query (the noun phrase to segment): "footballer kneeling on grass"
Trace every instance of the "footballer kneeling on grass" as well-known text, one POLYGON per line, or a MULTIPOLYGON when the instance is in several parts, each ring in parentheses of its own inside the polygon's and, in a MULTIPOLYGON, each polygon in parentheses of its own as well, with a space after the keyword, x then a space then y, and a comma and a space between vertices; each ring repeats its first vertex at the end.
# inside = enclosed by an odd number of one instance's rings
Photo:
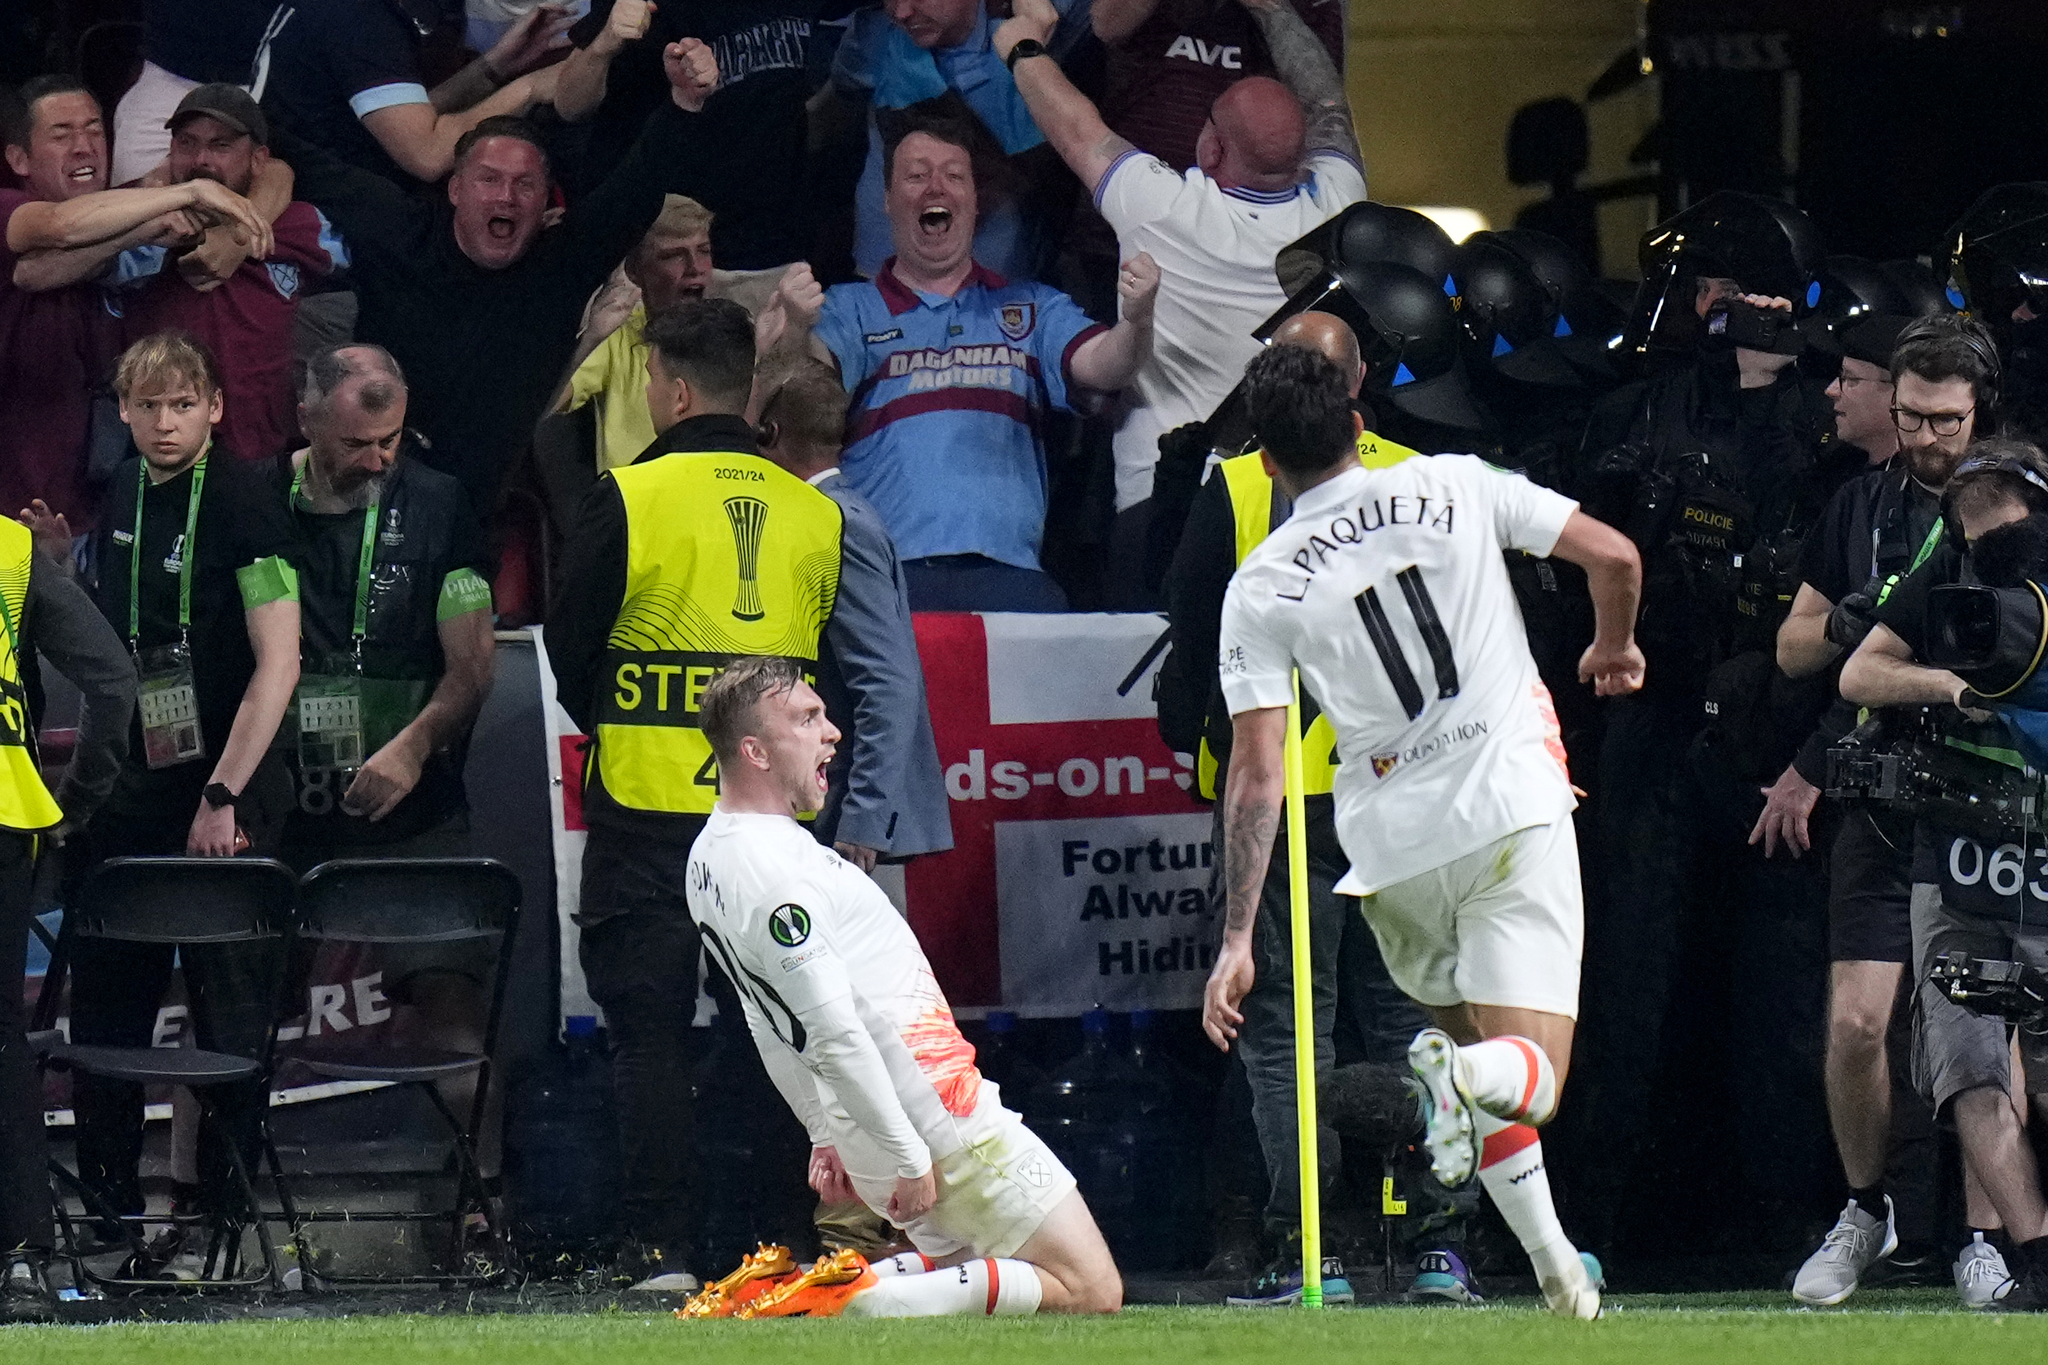
POLYGON ((821 808, 838 733, 793 661, 758 656, 737 661, 704 691, 699 721, 720 769, 720 800, 690 854, 687 899, 708 951, 739 991, 751 1034, 774 1083, 811 1135, 810 1184, 828 1201, 859 1199, 903 1231, 919 1253, 868 1264, 842 1252, 837 1283, 790 1284, 774 1303, 777 1313, 889 1317, 1116 1312, 1123 1296, 1119 1273, 1070 1173, 983 1077, 912 931, 874 881, 813 838, 795 817, 821 808))

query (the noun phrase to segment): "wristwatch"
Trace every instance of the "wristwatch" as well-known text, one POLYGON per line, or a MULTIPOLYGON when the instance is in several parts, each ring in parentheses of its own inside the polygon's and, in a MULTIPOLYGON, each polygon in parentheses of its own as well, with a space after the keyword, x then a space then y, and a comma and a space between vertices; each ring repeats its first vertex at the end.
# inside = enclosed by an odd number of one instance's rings
POLYGON ((202 789, 202 797, 210 809, 216 810, 238 806, 239 797, 223 783, 212 782, 202 789))
POLYGON ((1015 43, 1006 61, 1006 66, 1012 73, 1019 61, 1029 58, 1050 55, 1044 45, 1036 39, 1027 38, 1015 43))

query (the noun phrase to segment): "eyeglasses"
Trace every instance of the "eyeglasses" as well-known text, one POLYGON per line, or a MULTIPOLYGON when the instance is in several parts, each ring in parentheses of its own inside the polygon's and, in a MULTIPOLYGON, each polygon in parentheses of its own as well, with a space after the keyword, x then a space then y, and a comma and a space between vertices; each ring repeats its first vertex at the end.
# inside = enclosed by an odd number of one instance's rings
POLYGON ((1959 433, 1965 420, 1974 412, 1974 407, 1959 413, 1925 413, 1895 406, 1889 409, 1896 427, 1902 433, 1918 432, 1925 426, 1938 436, 1952 436, 1959 433))
POLYGON ((1855 385, 1865 384, 1878 385, 1885 387, 1895 387, 1893 379, 1887 378, 1877 378, 1839 374, 1836 381, 1845 389, 1855 385))

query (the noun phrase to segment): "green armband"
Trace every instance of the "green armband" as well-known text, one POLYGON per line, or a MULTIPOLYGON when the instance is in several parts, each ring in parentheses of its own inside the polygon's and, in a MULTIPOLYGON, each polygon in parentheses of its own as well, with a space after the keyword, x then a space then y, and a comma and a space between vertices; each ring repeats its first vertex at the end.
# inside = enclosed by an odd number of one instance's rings
POLYGON ((437 623, 476 611, 490 609, 492 604, 490 587, 472 570, 465 567, 451 571, 444 579, 437 609, 437 623))
POLYGON ((272 555, 236 570, 237 582, 245 610, 251 611, 269 603, 282 600, 298 601, 299 597, 298 577, 292 565, 282 558, 272 555))

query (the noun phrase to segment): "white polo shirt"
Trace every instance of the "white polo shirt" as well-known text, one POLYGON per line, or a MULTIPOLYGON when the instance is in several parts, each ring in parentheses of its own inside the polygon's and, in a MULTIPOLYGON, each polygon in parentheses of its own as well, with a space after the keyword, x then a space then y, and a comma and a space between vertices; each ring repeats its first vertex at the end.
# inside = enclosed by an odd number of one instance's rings
POLYGON ((1149 498, 1159 435, 1186 423, 1206 419, 1242 378, 1244 366, 1262 348, 1250 333, 1286 301, 1274 268, 1278 252, 1352 203, 1367 197, 1363 169, 1348 157, 1326 151, 1309 158, 1307 179, 1292 189, 1273 193, 1221 188, 1196 166, 1182 174, 1150 155, 1132 149, 1113 163, 1096 188, 1095 203, 1117 234, 1120 260, 1148 251, 1159 265, 1162 280, 1155 308, 1154 348, 1126 397, 1132 405, 1114 438, 1117 509, 1149 498))
POLYGON ((1364 896, 1455 860, 1515 831, 1562 819, 1574 806, 1554 711, 1535 665, 1502 553, 1506 547, 1548 556, 1577 503, 1471 456, 1414 457, 1383 469, 1353 468, 1312 489, 1238 568, 1227 590, 1220 637, 1220 681, 1231 713, 1284 706, 1292 699, 1290 669, 1299 666, 1304 691, 1318 698, 1336 733, 1335 824, 1351 869, 1335 890, 1364 896))

